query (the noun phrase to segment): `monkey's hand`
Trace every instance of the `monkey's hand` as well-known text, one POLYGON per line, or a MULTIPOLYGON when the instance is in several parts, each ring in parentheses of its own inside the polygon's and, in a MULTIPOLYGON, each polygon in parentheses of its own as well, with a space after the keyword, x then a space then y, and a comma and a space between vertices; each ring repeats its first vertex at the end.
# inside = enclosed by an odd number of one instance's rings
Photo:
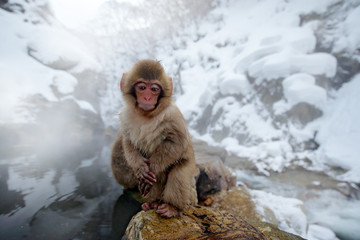
POLYGON ((154 173, 149 170, 150 159, 146 159, 143 161, 147 164, 139 171, 137 171, 137 177, 139 181, 139 183, 138 188, 140 193, 144 196, 146 196, 150 191, 154 182, 156 182, 156 178, 154 173))
POLYGON ((152 183, 156 183, 156 178, 154 173, 150 171, 149 166, 150 162, 151 161, 147 159, 143 161, 145 162, 143 163, 147 163, 140 166, 135 173, 136 176, 140 183, 139 182, 139 186, 143 183, 149 184, 151 186, 154 184, 152 183))
POLYGON ((142 182, 140 182, 138 186, 138 189, 141 195, 145 197, 150 191, 152 187, 153 186, 145 182, 140 183, 142 182))

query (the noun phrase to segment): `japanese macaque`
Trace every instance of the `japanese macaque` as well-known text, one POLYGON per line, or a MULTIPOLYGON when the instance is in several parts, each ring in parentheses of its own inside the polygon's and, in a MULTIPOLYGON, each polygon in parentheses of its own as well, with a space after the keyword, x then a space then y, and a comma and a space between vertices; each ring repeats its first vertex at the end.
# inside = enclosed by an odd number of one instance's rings
POLYGON ((133 68, 127 73, 123 74, 120 85, 125 101, 125 105, 120 114, 121 128, 113 147, 111 163, 113 173, 117 182, 127 188, 137 188, 146 200, 141 209, 147 211, 155 208, 157 213, 163 217, 175 217, 186 207, 197 203, 197 198, 195 186, 195 177, 198 172, 195 161, 192 143, 185 121, 181 113, 171 98, 173 87, 171 78, 167 76, 159 61, 143 60, 135 64, 133 68))

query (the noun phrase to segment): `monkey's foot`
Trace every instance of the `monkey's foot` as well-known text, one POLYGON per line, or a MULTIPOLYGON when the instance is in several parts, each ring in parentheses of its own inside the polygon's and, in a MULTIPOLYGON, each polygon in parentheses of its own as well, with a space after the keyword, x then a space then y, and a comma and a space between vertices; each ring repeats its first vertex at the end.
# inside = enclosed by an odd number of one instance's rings
POLYGON ((151 209, 155 209, 158 208, 159 204, 160 203, 154 202, 145 202, 147 203, 143 203, 141 206, 144 211, 147 211, 151 209))
POLYGON ((168 204, 164 203, 158 206, 156 211, 159 215, 163 217, 168 218, 179 216, 179 211, 174 207, 168 204))

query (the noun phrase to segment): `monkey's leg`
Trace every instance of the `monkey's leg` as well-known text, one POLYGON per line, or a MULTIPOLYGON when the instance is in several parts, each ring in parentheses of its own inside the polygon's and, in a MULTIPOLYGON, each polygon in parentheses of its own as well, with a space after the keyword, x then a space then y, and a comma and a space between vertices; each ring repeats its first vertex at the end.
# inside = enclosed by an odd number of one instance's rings
POLYGON ((162 199, 165 205, 163 206, 159 206, 158 209, 159 214, 165 217, 170 217, 178 215, 178 212, 186 208, 187 206, 196 204, 197 200, 195 185, 194 172, 194 166, 189 162, 184 162, 184 163, 174 166, 172 170, 168 174, 167 181, 163 192, 162 199))
POLYGON ((179 212, 178 209, 171 205, 166 203, 164 203, 158 206, 156 211, 160 216, 168 218, 179 216, 179 212))
POLYGON ((147 203, 143 203, 141 206, 144 211, 149 211, 147 210, 158 208, 159 204, 158 202, 145 202, 147 203))
POLYGON ((160 216, 168 218, 174 217, 179 215, 179 211, 173 206, 169 204, 156 202, 147 202, 141 205, 141 206, 144 211, 147 211, 153 209, 157 209, 156 211, 160 216))
POLYGON ((117 182, 126 188, 134 188, 138 186, 138 181, 133 171, 128 165, 124 156, 124 153, 122 145, 122 138, 120 135, 117 140, 115 142, 113 146, 111 158, 111 166, 113 174, 117 182))

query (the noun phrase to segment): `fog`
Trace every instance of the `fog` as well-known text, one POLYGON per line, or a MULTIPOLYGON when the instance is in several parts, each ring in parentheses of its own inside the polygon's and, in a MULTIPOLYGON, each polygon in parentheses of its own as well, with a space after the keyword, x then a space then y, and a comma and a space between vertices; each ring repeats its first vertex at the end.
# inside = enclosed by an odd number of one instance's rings
POLYGON ((140 209, 137 201, 114 180, 110 167, 111 147, 120 124, 118 117, 123 102, 119 88, 120 77, 138 60, 147 58, 160 60, 167 72, 174 79, 174 99, 187 121, 192 137, 227 151, 225 164, 233 168, 240 185, 246 182, 260 214, 267 208, 272 209, 281 228, 309 239, 358 239, 360 163, 357 144, 360 140, 360 112, 357 107, 360 75, 359 36, 358 29, 360 2, 356 0, 292 1, 236 1, 230 0, 126 1, 110 0, 87 2, 35 0, 31 1, 9 0, 0 2, 0 27, 2 34, 0 45, 0 233, 8 239, 121 239, 130 218, 140 209))

